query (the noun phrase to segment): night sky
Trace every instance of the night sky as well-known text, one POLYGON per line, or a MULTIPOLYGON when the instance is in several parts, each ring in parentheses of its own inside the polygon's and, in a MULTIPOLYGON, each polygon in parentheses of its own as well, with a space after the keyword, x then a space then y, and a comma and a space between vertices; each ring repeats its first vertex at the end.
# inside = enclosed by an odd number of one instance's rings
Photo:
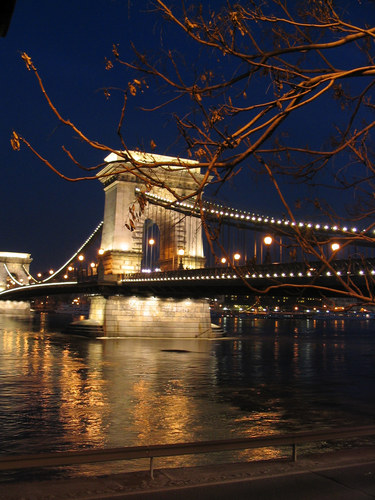
MULTIPOLYGON (((112 43, 120 43, 124 56, 130 56, 129 41, 141 42, 155 23, 154 19, 123 1, 98 0, 92 1, 38 1, 18 0, 7 36, 0 40, 1 74, 1 105, 0 138, 1 143, 0 226, 0 246, 2 251, 30 252, 34 260, 32 270, 47 269, 65 261, 93 230, 103 216, 104 196, 100 182, 70 183, 60 179, 50 171, 23 146, 19 152, 12 151, 10 144, 11 130, 16 130, 25 137, 44 155, 60 167, 69 168, 69 162, 59 147, 62 143, 79 154, 79 159, 86 164, 97 164, 103 160, 103 155, 84 147, 61 127, 47 106, 32 72, 27 71, 20 55, 24 50, 32 59, 43 77, 46 88, 63 115, 75 121, 91 137, 116 146, 116 130, 121 100, 118 95, 106 100, 102 89, 116 81, 116 70, 109 72, 105 70, 105 57, 111 57, 112 43)), ((129 144, 140 145, 151 133, 135 113, 129 115, 129 144)))
MULTIPOLYGON (((53 163, 74 175, 74 170, 61 150, 61 143, 73 151, 81 162, 90 165, 101 163, 104 155, 84 146, 61 126, 46 104, 32 72, 27 70, 21 56, 23 50, 29 55, 43 78, 46 89, 63 116, 73 121, 93 139, 118 148, 116 130, 122 101, 120 93, 112 89, 110 99, 106 99, 103 89, 109 87, 122 87, 134 77, 117 67, 110 71, 105 70, 105 58, 111 58, 112 43, 118 44, 123 59, 133 60, 130 41, 141 49, 152 52, 173 44, 178 49, 186 49, 185 42, 176 33, 163 38, 163 19, 149 10, 149 1, 101 0, 53 0, 18 0, 16 5, 7 36, 0 39, 1 76, 0 83, 0 141, 1 163, 0 202, 0 251, 30 252, 34 260, 31 271, 44 270, 62 264, 94 229, 103 216, 104 195, 99 181, 72 183, 62 180, 49 170, 23 146, 19 152, 13 151, 10 145, 11 130, 16 130, 53 163)), ((134 149, 138 147, 148 151, 151 140, 157 144, 155 153, 175 155, 181 154, 174 140, 176 133, 169 110, 146 115, 139 110, 139 106, 151 107, 160 101, 151 89, 134 99, 128 108, 125 130, 127 145, 134 149)), ((239 186, 231 186, 232 194, 223 193, 227 200, 234 199, 239 206, 272 214, 278 209, 278 201, 271 195, 264 196, 261 186, 249 180, 239 186)), ((319 127, 319 115, 311 115, 311 121, 319 127)))

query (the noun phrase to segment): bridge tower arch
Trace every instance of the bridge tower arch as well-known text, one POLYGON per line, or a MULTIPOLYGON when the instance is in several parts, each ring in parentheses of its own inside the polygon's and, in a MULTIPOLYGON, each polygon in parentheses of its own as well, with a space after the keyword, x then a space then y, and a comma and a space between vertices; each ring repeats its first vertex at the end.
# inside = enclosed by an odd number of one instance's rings
POLYGON ((150 271, 159 270, 160 266, 160 230, 158 225, 151 219, 146 219, 143 226, 143 236, 142 255, 143 253, 142 262, 142 269, 150 271))
MULTIPOLYGON (((130 172, 126 172, 127 167, 130 171, 133 165, 116 154, 112 153, 104 159, 108 164, 99 172, 98 176, 103 185, 105 193, 105 204, 101 246, 103 253, 102 259, 105 275, 119 275, 140 272, 143 253, 143 227, 146 220, 152 220, 158 227, 160 231, 160 268, 164 271, 178 269, 181 265, 185 268, 195 269, 204 267, 205 262, 202 233, 201 221, 195 217, 183 215, 166 207, 152 204, 148 204, 143 212, 134 222, 133 231, 129 230, 125 225, 129 220, 129 208, 133 206, 137 195, 136 189, 144 189, 144 183, 130 172)), ((183 167, 160 166, 152 169, 152 174, 182 197, 193 193, 203 176, 198 168, 193 167, 196 162, 189 160, 183 160, 192 164, 192 169, 188 172, 183 167)), ((176 161, 176 158, 145 153, 131 152, 134 159, 145 164, 142 168, 145 179, 150 168, 147 164, 153 162, 176 161)), ((160 187, 152 187, 151 193, 164 199, 173 202, 173 197, 167 189, 160 187)))

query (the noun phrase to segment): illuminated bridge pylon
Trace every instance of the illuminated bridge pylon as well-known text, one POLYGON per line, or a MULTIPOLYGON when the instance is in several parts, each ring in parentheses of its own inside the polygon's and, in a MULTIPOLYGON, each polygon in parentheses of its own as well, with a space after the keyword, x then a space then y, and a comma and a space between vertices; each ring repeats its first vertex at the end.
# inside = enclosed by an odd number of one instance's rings
MULTIPOLYGON (((112 152, 105 160, 107 164, 98 174, 105 190, 105 204, 101 248, 103 253, 102 260, 105 275, 122 275, 141 271, 146 251, 151 250, 147 245, 154 245, 158 252, 158 266, 164 271, 177 269, 182 266, 187 269, 195 269, 204 267, 205 263, 201 222, 196 216, 184 215, 166 207, 148 203, 143 212, 138 217, 132 217, 129 211, 144 184, 131 173, 123 172, 132 165, 112 152), (155 225, 158 241, 147 237, 146 230, 155 225)), ((160 166, 152 169, 153 177, 157 176, 161 183, 167 185, 182 197, 192 194, 203 177, 199 168, 192 167, 188 173, 185 168, 160 166)), ((145 153, 131 152, 134 159, 144 163, 144 173, 147 178, 148 163, 176 160, 175 158, 145 153)), ((155 195, 171 200, 171 204, 175 201, 167 189, 153 186, 151 192, 155 195)), ((184 163, 189 162, 193 165, 197 162, 184 159, 184 163)), ((194 203, 194 196, 190 201, 194 203)))
POLYGON ((22 286, 28 284, 29 278, 29 268, 32 261, 31 257, 29 253, 4 252, 0 252, 0 291, 5 290, 10 287, 16 285, 22 286))

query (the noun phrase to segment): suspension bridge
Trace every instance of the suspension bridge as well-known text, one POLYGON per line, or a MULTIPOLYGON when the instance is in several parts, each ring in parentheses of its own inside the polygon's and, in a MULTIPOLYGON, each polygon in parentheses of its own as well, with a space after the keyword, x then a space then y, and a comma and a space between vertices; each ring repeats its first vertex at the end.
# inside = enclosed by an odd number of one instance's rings
MULTIPOLYGON (((173 189, 180 201, 172 197, 166 188, 157 187, 146 193, 141 182, 124 168, 125 159, 112 153, 106 159, 107 164, 98 176, 105 191, 104 219, 84 242, 62 266, 45 277, 32 275, 29 270, 31 259, 30 254, 0 254, 0 300, 29 300, 38 296, 68 293, 85 293, 91 296, 90 321, 98 324, 108 336, 143 335, 152 324, 155 335, 190 336, 208 336, 211 330, 207 297, 228 294, 246 294, 297 295, 303 293, 310 296, 323 295, 349 296, 348 287, 371 295, 375 273, 375 259, 371 256, 374 231, 313 221, 300 221, 255 213, 226 206, 216 202, 203 201, 188 196, 202 177, 199 168, 192 167, 188 172, 176 167, 158 167, 158 175, 163 184, 173 189), (306 256, 294 241, 296 235, 309 237, 319 250, 327 253, 328 267, 312 255, 306 256), (98 250, 97 259, 89 264, 84 255, 92 246, 98 250), (212 241, 209 246, 202 227, 202 215, 212 241), (143 208, 137 211, 135 200, 143 197, 143 208), (358 247, 364 249, 359 258, 358 247)), ((146 169, 151 162, 168 162, 168 157, 132 152, 143 161, 146 169)))

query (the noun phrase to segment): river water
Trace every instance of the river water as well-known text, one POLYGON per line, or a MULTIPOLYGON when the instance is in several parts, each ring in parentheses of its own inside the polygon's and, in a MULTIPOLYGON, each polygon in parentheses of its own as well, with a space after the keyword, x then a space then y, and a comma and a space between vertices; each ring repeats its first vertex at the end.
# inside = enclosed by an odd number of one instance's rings
MULTIPOLYGON (((161 340, 151 339, 91 340, 61 333, 60 317, 43 314, 26 321, 0 315, 0 455, 51 451, 169 443, 266 435, 274 433, 356 425, 374 424, 375 418, 375 320, 289 320, 221 318, 227 336, 217 339, 161 340)), ((58 470, 54 474, 66 476, 124 471, 124 464, 99 464, 58 470)), ((255 459, 281 455, 282 450, 264 449, 237 452, 236 456, 218 455, 213 460, 255 459)), ((205 457, 189 456, 165 460, 165 464, 178 465, 204 463, 205 457)), ((136 462, 126 464, 126 471, 145 466, 136 462)), ((21 473, 6 473, 0 479, 19 478, 21 473)))

